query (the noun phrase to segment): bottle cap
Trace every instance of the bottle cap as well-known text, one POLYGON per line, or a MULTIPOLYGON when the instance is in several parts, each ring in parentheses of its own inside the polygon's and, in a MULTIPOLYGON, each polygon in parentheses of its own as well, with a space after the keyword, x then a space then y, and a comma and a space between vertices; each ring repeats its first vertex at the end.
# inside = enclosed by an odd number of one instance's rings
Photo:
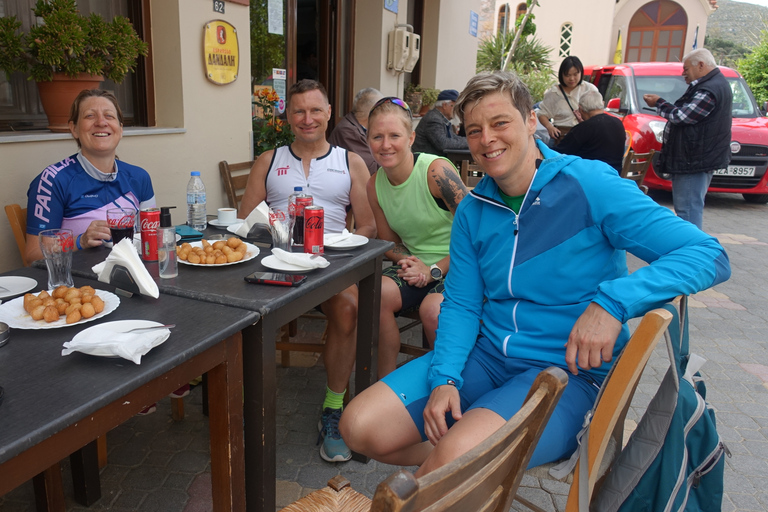
POLYGON ((191 176, 200 176, 200 172, 198 171, 191 171, 191 176))
POLYGON ((295 186, 294 189, 294 191, 302 191, 302 187, 300 186, 295 186))
POLYGON ((171 218, 171 214, 169 210, 172 208, 175 208, 175 206, 169 207, 160 207, 161 212, 160 217, 160 227, 171 227, 173 226, 171 218))

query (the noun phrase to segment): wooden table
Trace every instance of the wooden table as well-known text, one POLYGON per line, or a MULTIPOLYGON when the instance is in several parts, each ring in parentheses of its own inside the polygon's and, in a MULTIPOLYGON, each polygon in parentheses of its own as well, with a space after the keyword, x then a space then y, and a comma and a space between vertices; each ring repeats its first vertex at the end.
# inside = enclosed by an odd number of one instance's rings
MULTIPOLYGON (((5 389, 5 397, 0 409, 0 496, 38 474, 196 377, 207 372, 208 380, 213 502, 215 511, 245 510, 242 411, 242 359, 240 330, 258 321, 259 313, 163 294, 159 299, 137 296, 123 299, 115 311, 99 320, 58 329, 38 330, 12 329, 10 342, 0 349, 0 383, 5 389), (61 357, 62 344, 80 331, 97 323, 128 319, 141 319, 176 324, 169 339, 143 357, 140 365, 121 359, 102 358, 77 353, 61 357)), ((44 287, 47 281, 47 272, 27 267, 7 274, 34 277, 44 287)), ((75 285, 89 284, 99 289, 114 290, 109 285, 76 278, 75 285)), ((63 502, 48 502, 49 506, 63 510, 63 502)))
MULTIPOLYGON (((348 287, 358 283, 359 291, 355 389, 358 393, 373 383, 376 375, 375 364, 378 340, 382 257, 393 246, 391 242, 371 239, 366 245, 349 251, 351 257, 338 258, 339 251, 326 251, 331 266, 309 272, 307 282, 296 288, 249 284, 244 281, 244 276, 255 271, 271 271, 259 262, 271 251, 262 247, 258 258, 241 264, 212 268, 179 264, 179 277, 159 280, 156 263, 145 264, 157 282, 161 293, 254 311, 260 313, 261 321, 243 330, 243 360, 245 392, 246 497, 249 511, 274 511, 276 495, 276 378, 275 335, 279 328, 348 287)), ((73 274, 94 278, 91 267, 104 260, 108 254, 107 248, 76 252, 73 261, 73 274)), ((209 227, 206 234, 223 233, 209 227)), ((358 454, 356 460, 364 460, 358 454)))

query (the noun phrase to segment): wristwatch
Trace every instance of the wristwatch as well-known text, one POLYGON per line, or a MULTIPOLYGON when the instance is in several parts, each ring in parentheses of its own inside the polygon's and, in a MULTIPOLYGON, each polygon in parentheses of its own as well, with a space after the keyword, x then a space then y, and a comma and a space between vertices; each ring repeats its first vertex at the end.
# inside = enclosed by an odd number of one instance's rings
POLYGON ((434 264, 429 267, 431 277, 436 281, 442 278, 443 276, 443 272, 437 264, 434 264))

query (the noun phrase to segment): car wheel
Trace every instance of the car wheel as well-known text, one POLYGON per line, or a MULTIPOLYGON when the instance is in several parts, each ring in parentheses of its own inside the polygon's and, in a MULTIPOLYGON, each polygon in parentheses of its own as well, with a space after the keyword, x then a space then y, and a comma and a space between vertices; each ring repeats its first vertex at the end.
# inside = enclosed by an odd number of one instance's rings
POLYGON ((754 204, 768 204, 768 194, 742 194, 746 202, 754 204))

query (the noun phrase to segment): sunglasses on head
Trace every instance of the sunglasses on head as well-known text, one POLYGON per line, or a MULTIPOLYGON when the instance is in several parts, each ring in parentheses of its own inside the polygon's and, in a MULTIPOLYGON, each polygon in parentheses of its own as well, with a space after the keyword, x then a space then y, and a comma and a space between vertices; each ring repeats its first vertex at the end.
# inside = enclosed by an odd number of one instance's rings
POLYGON ((412 119, 412 115, 411 110, 407 103, 401 99, 396 97, 384 97, 375 103, 369 112, 369 116, 378 108, 382 105, 386 103, 391 103, 398 106, 407 112, 410 118, 412 119))

